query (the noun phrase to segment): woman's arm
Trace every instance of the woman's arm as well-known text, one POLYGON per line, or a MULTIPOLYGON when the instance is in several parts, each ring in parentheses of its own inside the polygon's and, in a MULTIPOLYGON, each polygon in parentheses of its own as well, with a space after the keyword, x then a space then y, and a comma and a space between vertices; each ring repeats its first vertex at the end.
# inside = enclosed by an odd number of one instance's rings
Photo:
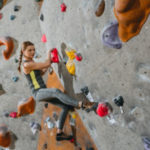
POLYGON ((31 61, 33 62, 24 63, 25 70, 26 69, 31 71, 32 70, 40 70, 45 69, 51 66, 51 52, 50 54, 51 50, 48 51, 47 60, 46 58, 45 62, 37 62, 31 61))

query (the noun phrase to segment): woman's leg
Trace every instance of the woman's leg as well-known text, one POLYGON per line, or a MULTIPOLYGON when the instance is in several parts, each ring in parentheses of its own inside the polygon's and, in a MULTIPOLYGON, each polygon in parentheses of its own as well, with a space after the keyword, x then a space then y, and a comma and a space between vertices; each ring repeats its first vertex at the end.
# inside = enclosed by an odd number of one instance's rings
POLYGON ((72 136, 68 135, 65 135, 62 131, 62 130, 64 126, 64 124, 66 120, 69 110, 73 110, 74 108, 71 106, 70 106, 63 104, 60 100, 55 98, 56 99, 53 99, 50 101, 47 102, 57 106, 61 108, 62 110, 59 116, 57 131, 56 140, 59 141, 64 140, 68 140, 72 139, 72 136))
POLYGON ((59 99, 62 103, 70 106, 77 107, 79 106, 79 102, 76 100, 63 93, 63 92, 58 89, 52 88, 44 88, 46 89, 42 88, 44 89, 40 89, 37 93, 35 97, 36 101, 50 101, 55 98, 59 99))
POLYGON ((71 106, 66 105, 62 103, 59 99, 53 98, 55 99, 50 99, 52 100, 48 101, 47 102, 57 106, 61 108, 62 110, 59 117, 58 128, 58 129, 62 130, 66 119, 67 117, 67 113, 68 115, 69 110, 73 110, 74 108, 71 106))

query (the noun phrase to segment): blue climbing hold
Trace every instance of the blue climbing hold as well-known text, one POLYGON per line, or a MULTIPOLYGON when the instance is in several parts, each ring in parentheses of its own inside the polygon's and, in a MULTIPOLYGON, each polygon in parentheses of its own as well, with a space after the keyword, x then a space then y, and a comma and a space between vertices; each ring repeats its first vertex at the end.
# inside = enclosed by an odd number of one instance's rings
POLYGON ((10 18, 10 20, 13 20, 17 17, 15 15, 11 15, 10 18))

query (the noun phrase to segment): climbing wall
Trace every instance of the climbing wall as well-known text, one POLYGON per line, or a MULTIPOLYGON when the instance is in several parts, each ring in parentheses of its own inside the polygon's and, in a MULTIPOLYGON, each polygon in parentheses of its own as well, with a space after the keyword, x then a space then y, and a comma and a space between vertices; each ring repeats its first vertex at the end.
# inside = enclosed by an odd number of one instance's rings
MULTIPOLYGON (((39 132, 39 137, 38 146, 37 150, 41 150, 45 149, 50 150, 50 149, 57 150, 66 150, 64 149, 74 150, 74 149, 78 150, 82 149, 83 150, 87 150, 87 148, 93 148, 94 150, 98 150, 97 149, 94 143, 84 125, 77 112, 69 112, 63 129, 65 134, 70 135, 74 135, 74 139, 76 139, 76 140, 71 142, 69 141, 56 141, 56 128, 57 124, 52 127, 51 128, 49 124, 48 126, 47 118, 50 117, 52 122, 54 122, 54 121, 53 115, 55 112, 58 117, 61 111, 62 110, 58 107, 50 104, 48 104, 48 106, 44 108, 42 120, 41 125, 42 125, 42 129, 40 133, 39 132), (75 129, 74 132, 71 128, 69 115, 71 114, 69 113, 74 113, 75 115, 75 122, 74 127, 75 125, 75 129)), ((51 73, 53 74, 48 74, 47 85, 48 88, 57 88, 64 92, 64 89, 60 81, 55 72, 51 73)))
POLYGON ((4 123, 9 127, 7 128, 17 136, 12 140, 14 141, 10 148, 17 150, 25 150, 29 149, 32 150, 36 150, 38 138, 38 134, 34 135, 30 128, 30 123, 34 121, 40 123, 41 121, 43 105, 41 104, 36 105, 36 109, 34 114, 26 116, 20 118, 16 118, 6 117, 11 112, 17 111, 17 106, 19 101, 27 98, 31 96, 31 93, 26 80, 24 77, 23 73, 19 74, 17 70, 18 64, 15 60, 19 58, 21 46, 21 42, 28 40, 32 41, 35 45, 37 53, 43 57, 37 58, 36 61, 40 61, 45 57, 46 53, 46 49, 44 44, 40 40, 42 36, 39 23, 39 15, 38 17, 39 10, 39 6, 37 2, 28 0, 29 1, 19 0, 8 0, 0 11, 3 14, 0 20, 0 37, 9 36, 13 38, 15 46, 14 50, 10 58, 6 61, 3 56, 2 51, 6 48, 4 45, 0 47, 0 84, 2 85, 0 89, 0 125, 4 123), (19 6, 19 11, 14 11, 14 8, 16 5, 19 6), (19 77, 19 81, 15 82, 16 81, 14 77, 19 77), (11 15, 14 15, 15 17, 12 21, 11 19, 11 15))
MULTIPOLYGON (((88 86, 95 101, 102 102, 108 100, 114 108, 113 116, 116 121, 115 125, 110 124, 106 118, 101 118, 92 113, 89 114, 79 111, 81 118, 88 130, 88 131, 99 149, 106 150, 127 150, 125 149, 139 150, 143 149, 143 144, 141 138, 141 136, 150 134, 149 122, 150 106, 149 100, 150 96, 149 92, 150 82, 149 70, 150 66, 149 58, 150 52, 149 36, 150 34, 150 20, 148 17, 139 34, 127 42, 122 44, 117 50, 114 46, 109 47, 105 46, 102 41, 102 37, 105 30, 105 27, 111 24, 111 22, 117 21, 114 14, 114 1, 105 1, 105 9, 103 14, 98 18, 95 13, 101 1, 102 0, 92 0, 88 1, 82 0, 71 1, 67 0, 61 1, 45 0, 40 13, 44 15, 44 20, 40 21, 43 35, 44 33, 47 38, 47 44, 46 42, 47 49, 54 47, 58 48, 60 54, 63 61, 65 59, 64 54, 65 49, 70 47, 83 55, 83 59, 81 62, 75 61, 76 71, 76 77, 69 75, 64 64, 54 65, 57 72, 62 81, 64 86, 68 93, 75 96, 79 93, 81 88, 86 85, 88 86), (119 109, 111 100, 118 95, 122 95, 125 101, 124 108, 125 113, 122 116, 119 109), (67 6, 66 11, 62 12, 60 7, 63 1, 66 6, 67 6)), ((108 43, 111 41, 114 45, 121 41, 112 41, 113 38, 117 39, 117 37, 106 35, 107 40, 107 44, 112 45, 108 43)), ((113 30, 113 34, 117 35, 113 30)), ((115 27, 116 32, 118 31, 115 27)))

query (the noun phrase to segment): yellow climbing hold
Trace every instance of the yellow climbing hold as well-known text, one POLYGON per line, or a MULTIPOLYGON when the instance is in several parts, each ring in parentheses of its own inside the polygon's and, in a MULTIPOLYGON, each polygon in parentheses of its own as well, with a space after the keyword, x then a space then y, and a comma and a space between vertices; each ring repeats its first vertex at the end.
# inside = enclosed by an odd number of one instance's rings
POLYGON ((69 58, 71 60, 75 59, 75 56, 76 50, 72 49, 70 50, 65 50, 66 54, 69 58))
POLYGON ((75 62, 74 64, 73 60, 68 60, 66 64, 66 67, 68 71, 71 75, 75 75, 75 62))
POLYGON ((71 75, 75 75, 75 63, 72 61, 74 60, 76 55, 75 56, 76 50, 69 48, 68 47, 65 51, 65 52, 69 59, 68 60, 66 64, 66 67, 68 71, 71 75))

